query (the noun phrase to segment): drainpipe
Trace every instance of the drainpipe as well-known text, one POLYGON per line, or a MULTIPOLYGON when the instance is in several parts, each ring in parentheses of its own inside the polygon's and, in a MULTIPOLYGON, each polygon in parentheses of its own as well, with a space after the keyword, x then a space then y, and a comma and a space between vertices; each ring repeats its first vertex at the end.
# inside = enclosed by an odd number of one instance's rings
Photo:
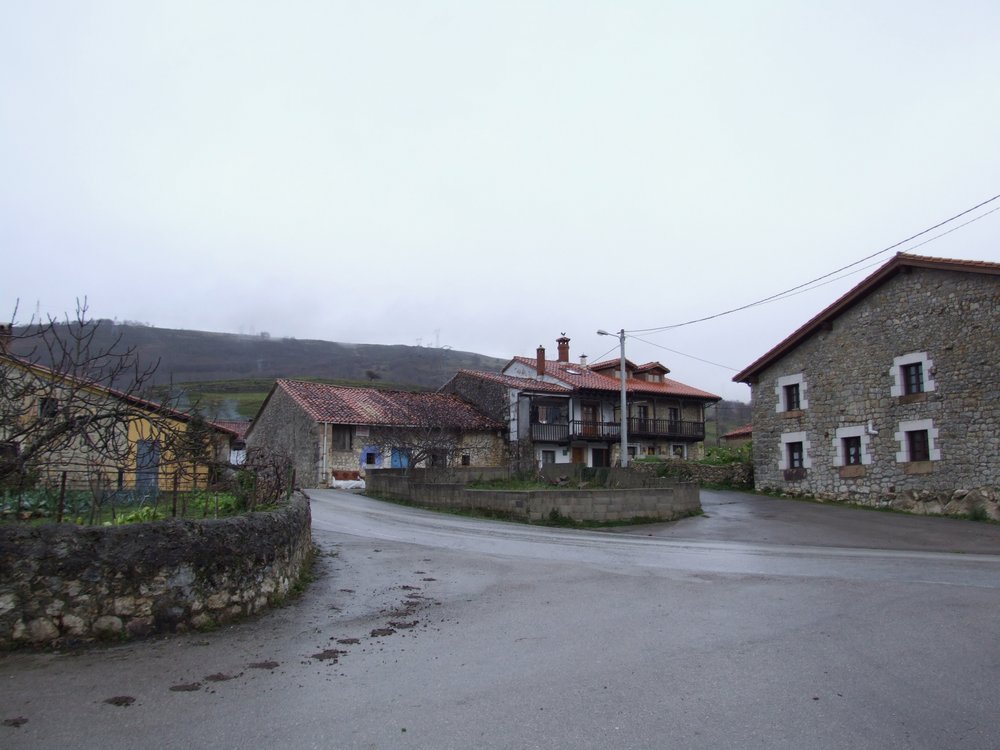
POLYGON ((322 465, 323 478, 329 485, 329 481, 327 469, 328 454, 327 447, 328 425, 325 423, 321 423, 323 434, 322 465))

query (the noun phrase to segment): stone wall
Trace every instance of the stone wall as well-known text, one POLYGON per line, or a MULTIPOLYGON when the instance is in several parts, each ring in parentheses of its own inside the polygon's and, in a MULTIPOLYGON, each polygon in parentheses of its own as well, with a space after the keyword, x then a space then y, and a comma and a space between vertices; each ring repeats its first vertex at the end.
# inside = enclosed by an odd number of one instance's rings
POLYGON ((873 504, 922 493, 945 499, 974 488, 1000 488, 1000 278, 990 275, 914 268, 891 279, 761 373, 752 388, 755 476, 758 489, 873 504), (892 395, 894 358, 923 351, 931 362, 924 377, 934 380, 934 390, 909 396, 892 395), (936 453, 929 462, 899 460, 901 424, 932 420, 936 453), (838 466, 838 428, 857 431, 863 439, 865 454, 863 466, 838 466), (794 411, 779 411, 778 377, 802 374, 806 404, 794 411), (786 471, 778 466, 783 457, 781 436, 797 433, 805 436, 807 464, 803 469, 786 471))
POLYGON ((286 392, 279 388, 275 388, 258 414, 247 436, 247 448, 264 447, 285 453, 291 457, 295 466, 297 485, 304 487, 319 487, 321 430, 320 426, 302 410, 286 392))
POLYGON ((668 477, 672 476, 680 479, 694 481, 700 484, 725 485, 737 489, 753 489, 754 483, 752 466, 742 463, 736 463, 719 465, 698 463, 691 461, 670 460, 665 462, 650 462, 638 461, 630 465, 631 469, 638 473, 657 475, 664 471, 668 477))
POLYGON ((495 511, 520 519, 535 521, 548 519, 554 512, 577 521, 607 522, 641 518, 667 521, 697 513, 701 510, 698 485, 692 482, 671 482, 646 477, 647 486, 636 488, 577 489, 565 488, 542 490, 516 491, 468 488, 464 477, 444 474, 432 475, 407 474, 397 470, 384 470, 371 475, 367 489, 373 495, 435 507, 495 511))
POLYGON ((68 523, 31 526, 11 524, 0 526, 0 648, 23 643, 40 644, 101 639, 116 639, 209 627, 259 612, 285 597, 299 579, 312 551, 309 501, 297 494, 289 504, 275 511, 200 521, 168 521, 107 527, 79 527, 68 523))

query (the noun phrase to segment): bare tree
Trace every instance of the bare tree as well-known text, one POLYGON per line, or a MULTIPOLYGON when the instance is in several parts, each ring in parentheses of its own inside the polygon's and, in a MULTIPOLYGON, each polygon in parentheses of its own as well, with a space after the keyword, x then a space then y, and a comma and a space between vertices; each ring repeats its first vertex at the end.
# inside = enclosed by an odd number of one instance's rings
POLYGON ((80 473, 109 471, 135 461, 129 430, 139 419, 146 427, 149 440, 174 440, 176 422, 170 419, 171 406, 146 399, 158 362, 141 364, 133 347, 123 346, 119 335, 109 346, 96 346, 95 337, 101 322, 88 319, 86 299, 78 303, 74 318, 61 321, 50 316, 43 320, 33 319, 26 326, 15 328, 16 309, 10 325, 0 326, 0 485, 23 485, 56 465, 79 467, 80 473))
POLYGON ((451 394, 395 392, 393 397, 397 405, 397 412, 392 415, 394 424, 374 426, 370 433, 369 442, 379 448, 385 456, 397 455, 405 458, 404 467, 424 466, 441 468, 469 463, 480 465, 490 457, 498 442, 494 436, 499 426, 467 404, 451 394))

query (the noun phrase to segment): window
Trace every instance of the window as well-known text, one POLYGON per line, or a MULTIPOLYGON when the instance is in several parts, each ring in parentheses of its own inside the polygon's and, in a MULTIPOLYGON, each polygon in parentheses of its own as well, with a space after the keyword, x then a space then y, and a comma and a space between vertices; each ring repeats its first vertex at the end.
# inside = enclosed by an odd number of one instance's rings
POLYGON ((903 387, 903 393, 907 395, 924 392, 923 375, 923 366, 921 362, 902 365, 903 387))
POLYGON ((687 459, 687 448, 686 444, 672 444, 670 449, 672 458, 683 459, 687 459))
POLYGON ((10 441, 6 441, 4 442, 0 442, 0 461, 12 461, 17 458, 19 451, 19 446, 16 442, 10 441))
POLYGON ((831 445, 834 451, 834 465, 842 468, 849 467, 856 467, 847 472, 841 471, 841 476, 848 477, 865 476, 859 468, 872 463, 872 457, 869 452, 871 436, 866 425, 851 425, 837 428, 831 445))
POLYGON ((803 443, 798 441, 786 443, 787 457, 787 467, 793 469, 804 468, 804 454, 803 443))
POLYGON ((351 430, 350 426, 340 425, 332 425, 332 450, 339 451, 349 451, 352 449, 351 440, 351 430))
POLYGON ((779 470, 802 470, 811 468, 811 461, 810 454, 811 444, 805 431, 782 433, 780 441, 780 449, 778 465, 779 470))
POLYGON ((906 432, 907 445, 909 454, 910 461, 930 461, 929 436, 927 430, 914 430, 906 432))
POLYGON ((903 463, 937 461, 941 460, 941 451, 937 444, 939 431, 934 425, 932 419, 925 419, 900 422, 898 429, 894 436, 900 448, 896 455, 896 462, 903 463))
POLYGON ((776 399, 776 412, 794 412, 808 408, 807 389, 803 373, 778 377, 775 387, 776 399))
POLYGON ((59 407, 58 400, 53 397, 43 397, 39 399, 38 406, 38 416, 43 419, 53 419, 58 413, 59 407))
POLYGON ((842 445, 844 460, 843 465, 848 466, 858 466, 862 465, 861 439, 860 435, 842 438, 842 445))
POLYGON ((542 458, 542 465, 553 464, 556 462, 556 454, 555 450, 542 450, 541 454, 542 458))
POLYGON ((933 376, 934 370, 934 364, 926 352, 912 352, 894 358, 890 373, 892 380, 890 391, 892 397, 914 396, 918 394, 936 391, 936 382, 933 376))
POLYGON ((471 456, 468 454, 463 454, 461 457, 461 465, 466 467, 471 465, 471 456))
POLYGON ((785 406, 785 411, 800 410, 800 385, 797 383, 784 386, 785 406))
POLYGON ((535 417, 534 421, 539 424, 558 424, 563 425, 568 423, 568 405, 564 402, 559 403, 537 403, 534 405, 535 411, 535 417))

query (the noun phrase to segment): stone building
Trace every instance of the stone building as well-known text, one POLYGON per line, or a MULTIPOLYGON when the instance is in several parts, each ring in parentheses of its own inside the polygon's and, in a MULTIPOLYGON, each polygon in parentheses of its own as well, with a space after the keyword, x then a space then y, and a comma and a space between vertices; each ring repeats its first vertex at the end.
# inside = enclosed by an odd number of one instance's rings
POLYGON ((368 471, 381 468, 404 468, 410 466, 493 466, 505 464, 504 443, 497 423, 453 395, 338 386, 312 382, 278 379, 246 434, 247 448, 266 447, 288 454, 293 460, 299 485, 307 487, 326 486, 334 481, 363 478, 368 471))
POLYGON ((900 253, 733 378, 751 385, 755 482, 756 488, 871 504, 890 501, 898 508, 915 499, 945 504, 971 490, 982 490, 990 498, 1000 486, 1000 264, 924 257, 900 253))
MULTIPOLYGON (((462 370, 440 390, 456 394, 505 426, 512 454, 523 467, 565 462, 594 467, 607 467, 619 463, 621 418, 620 411, 620 358, 591 364, 570 362, 570 339, 564 335, 557 339, 557 360, 547 359, 545 349, 539 345, 534 358, 514 357, 500 373, 462 370)), ((684 458, 693 459, 703 457, 705 430, 704 406, 719 401, 720 397, 666 377, 670 370, 657 361, 638 365, 626 359, 625 366, 628 451, 631 457, 684 458)))

